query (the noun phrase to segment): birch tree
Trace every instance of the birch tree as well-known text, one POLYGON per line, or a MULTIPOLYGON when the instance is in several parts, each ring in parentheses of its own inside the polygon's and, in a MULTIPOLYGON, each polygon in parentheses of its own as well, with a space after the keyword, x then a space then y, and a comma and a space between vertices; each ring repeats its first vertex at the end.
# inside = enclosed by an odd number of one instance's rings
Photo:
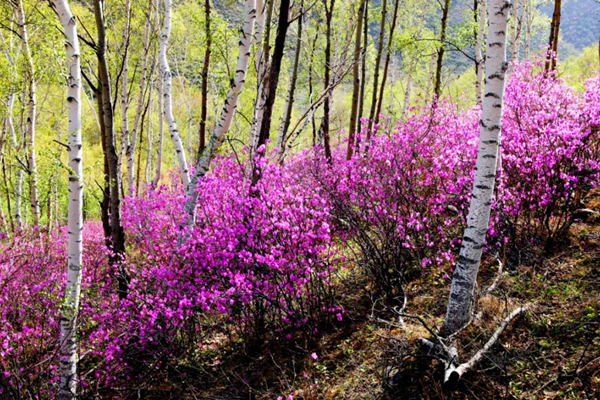
POLYGON ((478 2, 478 13, 479 11, 478 19, 479 25, 477 33, 475 48, 476 79, 475 87, 476 89, 476 101, 478 105, 482 105, 483 100, 482 95, 484 65, 485 63, 482 52, 483 41, 485 29, 486 15, 486 0, 476 0, 476 5, 478 2))
MULTIPOLYGON (((195 211, 199 196, 197 189, 198 182, 205 176, 212 160, 221 146, 230 127, 234 116, 239 96, 243 89, 246 75, 250 58, 250 51, 252 43, 254 24, 256 17, 256 0, 246 0, 244 13, 245 17, 240 32, 239 49, 235 73, 225 100, 221 115, 207 146, 202 155, 196 164, 194 172, 186 191, 186 202, 184 206, 184 216, 186 220, 185 225, 190 229, 195 222, 195 211)), ((182 245, 184 237, 181 232, 178 238, 178 246, 182 245)))
POLYGON ((127 178, 129 195, 133 195, 135 186, 134 181, 134 174, 135 170, 134 161, 134 156, 137 143, 140 124, 141 115, 143 111, 145 90, 146 86, 148 65, 149 45, 153 8, 153 0, 149 0, 148 13, 144 30, 143 50, 140 83, 136 112, 132 132, 131 139, 127 145, 126 149, 127 167, 127 178))
POLYGON ((187 189, 190 181, 190 177, 185 152, 173 113, 172 108, 172 98, 171 94, 172 82, 172 76, 167 57, 167 49, 171 30, 172 16, 172 11, 171 0, 164 0, 164 25, 161 37, 159 52, 159 57, 160 67, 163 84, 164 116, 168 126, 171 138, 173 142, 180 170, 180 174, 184 188, 187 189))
POLYGON ((445 333, 453 333, 465 325, 471 318, 477 275, 488 229, 499 154, 499 147, 505 88, 505 78, 508 65, 506 58, 506 48, 507 32, 511 3, 505 0, 490 0, 489 24, 485 68, 486 81, 480 125, 480 137, 476 165, 476 170, 467 222, 458 259, 452 279, 452 283, 444 329, 445 333))
POLYGON ((357 128, 358 111, 360 88, 360 76, 359 74, 361 50, 361 37, 363 30, 362 28, 365 4, 365 0, 361 0, 358 12, 358 22, 356 30, 355 45, 353 61, 354 61, 353 72, 353 89, 351 107, 350 121, 347 148, 347 160, 351 159, 355 143, 355 135, 357 128))
POLYGON ((35 71, 29 43, 28 32, 25 17, 25 13, 22 0, 18 0, 15 4, 16 8, 17 22, 22 43, 23 54, 25 59, 25 72, 28 85, 28 89, 27 93, 28 99, 28 111, 26 123, 26 129, 28 141, 27 145, 28 155, 27 165, 29 176, 30 200, 30 206, 34 225, 39 224, 39 206, 37 180, 37 168, 35 144, 36 112, 36 90, 35 71))
POLYGON ((82 139, 81 134, 82 121, 81 116, 81 81, 80 54, 76 20, 73 15, 66 0, 53 0, 52 4, 56 10, 66 37, 66 44, 68 78, 67 82, 68 88, 67 101, 68 105, 69 179, 68 232, 69 235, 68 246, 67 284, 60 325, 61 332, 60 349, 61 362, 60 367, 60 384, 58 398, 62 400, 75 399, 77 394, 77 346, 75 334, 80 294, 82 273, 83 217, 82 213, 83 197, 82 139))

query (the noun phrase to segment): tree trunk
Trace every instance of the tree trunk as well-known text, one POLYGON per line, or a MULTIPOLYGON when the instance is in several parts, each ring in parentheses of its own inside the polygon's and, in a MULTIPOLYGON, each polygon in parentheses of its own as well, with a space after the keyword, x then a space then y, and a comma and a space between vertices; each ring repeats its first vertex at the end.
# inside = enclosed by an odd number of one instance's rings
POLYGON ((263 118, 270 76, 268 72, 270 60, 270 31, 273 9, 275 0, 269 0, 265 3, 261 0, 256 1, 258 13, 256 20, 256 29, 254 37, 257 48, 257 52, 255 56, 255 66, 257 73, 257 95, 254 108, 250 139, 249 160, 252 160, 255 151, 258 145, 260 129, 262 125, 262 118, 263 118))
POLYGON ((202 73, 202 85, 201 90, 202 94, 201 107, 201 114, 199 138, 199 146, 196 161, 200 158, 206 145, 206 125, 207 117, 208 85, 208 76, 212 46, 211 17, 211 9, 210 0, 205 0, 205 23, 206 45, 204 57, 204 63, 202 73))
POLYGON ((485 61, 483 57, 482 50, 486 21, 486 0, 475 0, 476 4, 479 3, 479 14, 477 17, 477 10, 475 13, 476 23, 479 22, 479 25, 476 38, 475 51, 476 81, 475 85, 476 93, 476 99, 477 105, 482 105, 483 101, 482 96, 483 80, 483 76, 485 61), (478 16, 479 21, 476 20, 478 16))
MULTIPOLYGON (((157 89, 158 97, 157 95, 158 115, 158 133, 159 135, 157 147, 157 159, 156 174, 152 184, 153 187, 157 187, 161 177, 162 173, 162 160, 163 156, 164 134, 163 105, 163 80, 161 79, 159 74, 156 85, 157 85, 157 89)), ((156 29, 160 30, 159 0, 156 0, 156 29)))
POLYGON ((67 81, 68 91, 67 101, 68 105, 69 182, 68 225, 68 257, 67 280, 65 299, 62 309, 60 324, 61 331, 60 350, 60 382, 58 398, 64 400, 77 398, 77 350, 76 331, 82 275, 83 229, 83 217, 82 213, 83 197, 83 183, 82 146, 81 129, 82 125, 81 112, 81 80, 80 57, 76 20, 73 16, 66 0, 54 0, 52 3, 61 22, 66 37, 67 65, 68 77, 67 81))
MULTIPOLYGON (((250 58, 250 51, 252 43, 254 23, 256 15, 255 0, 246 0, 245 7, 245 14, 240 37, 238 58, 234 77, 231 83, 218 124, 216 125, 210 140, 205 150, 196 165, 186 192, 186 202, 184 206, 184 215, 186 219, 185 225, 181 227, 191 229, 195 222, 195 211, 197 204, 199 195, 196 190, 199 180, 205 176, 212 161, 224 140, 233 119, 239 96, 243 88, 250 58)), ((181 231, 178 238, 178 248, 183 243, 187 233, 181 231)))
POLYGON ((367 64, 368 33, 368 8, 369 10, 368 0, 365 3, 364 11, 363 30, 363 44, 362 49, 361 72, 360 95, 359 100, 358 119, 356 128, 358 132, 362 132, 362 125, 361 121, 363 117, 364 113, 365 88, 366 84, 367 74, 366 70, 367 64))
POLYGON ((374 75, 373 89, 371 107, 368 124, 367 135, 367 139, 370 139, 372 127, 377 105, 377 96, 379 84, 379 72, 383 50, 384 39, 385 23, 387 8, 387 0, 383 0, 381 19, 380 32, 377 52, 375 64, 374 75))
POLYGON ((30 195, 30 206, 34 225, 39 225, 39 206, 37 180, 37 172, 35 142, 36 114, 36 89, 35 72, 29 44, 28 35, 23 4, 23 0, 19 0, 15 3, 17 7, 17 19, 23 47, 23 53, 26 65, 25 73, 28 83, 28 111, 26 131, 28 138, 27 149, 28 147, 28 167, 30 195))
MULTIPOLYGON (((387 77, 391 55, 392 49, 393 38, 397 21, 398 11, 400 0, 396 0, 392 22, 390 29, 390 35, 388 41, 388 45, 385 66, 384 64, 384 69, 378 102, 377 109, 374 118, 374 124, 377 125, 379 121, 379 115, 381 111, 382 107, 383 98, 387 77)), ((391 91, 393 91, 393 87, 392 85, 391 91)))
POLYGON ((167 48, 170 35, 172 15, 171 14, 171 0, 164 0, 165 11, 164 18, 164 25, 161 37, 159 55, 161 72, 163 83, 164 114, 169 128, 171 138, 174 145, 180 170, 181 177, 184 189, 186 191, 190 181, 189 172, 185 152, 173 114, 172 107, 172 100, 171 93, 172 77, 171 72, 167 58, 167 48))
POLYGON ((511 34, 511 62, 514 63, 518 58, 518 37, 517 35, 518 31, 517 27, 518 21, 518 0, 512 0, 513 28, 511 34))
POLYGON ((118 168, 119 172, 122 176, 122 167, 123 157, 126 153, 127 149, 130 145, 130 136, 128 120, 129 99, 129 86, 128 65, 129 57, 130 35, 131 7, 131 0, 126 0, 125 9, 125 25, 123 33, 123 59, 121 95, 121 148, 119 156, 119 163, 118 168))
POLYGON ((444 0, 444 5, 442 10, 442 14, 440 36, 440 46, 437 53, 437 60, 435 80, 434 91, 435 99, 432 101, 437 102, 441 94, 441 89, 442 72, 444 53, 445 51, 446 33, 448 17, 451 5, 451 0, 444 0))
MULTIPOLYGON (((333 11, 335 4, 335 0, 331 0, 328 7, 327 0, 323 0, 326 14, 326 40, 324 74, 324 87, 326 88, 330 86, 331 82, 331 45, 332 27, 333 11)), ((327 161, 331 163, 332 159, 330 143, 330 111, 332 100, 332 91, 330 91, 325 95, 323 117, 319 133, 319 143, 323 145, 327 161)))
POLYGON ((98 90, 101 94, 102 108, 99 112, 102 116, 104 122, 104 126, 108 168, 110 205, 110 230, 114 254, 111 258, 111 263, 119 265, 118 277, 119 289, 119 296, 124 299, 127 295, 128 279, 121 263, 121 257, 125 254, 124 231, 121 224, 120 209, 120 175, 118 169, 118 159, 115 147, 114 124, 113 108, 111 102, 111 82, 106 57, 106 30, 103 0, 94 0, 94 11, 98 35, 96 54, 98 59, 98 68, 99 86, 98 90))
MULTIPOLYGON (((268 76, 268 86, 266 92, 263 114, 259 132, 258 141, 254 150, 257 151, 259 147, 265 144, 270 135, 271 120, 278 84, 282 61, 284 53, 285 41, 289 24, 289 12, 290 0, 281 0, 279 11, 278 27, 273 54, 271 60, 268 76)), ((253 168, 253 182, 257 181, 259 177, 255 168, 253 168)))
POLYGON ((559 38, 560 26, 561 12, 562 0, 555 0, 555 6, 552 19, 550 30, 549 49, 545 66, 545 71, 551 70, 555 70, 556 66, 557 49, 559 38))
MULTIPOLYGON (((297 81, 299 61, 301 52, 302 36, 302 24, 303 14, 298 18, 297 39, 294 60, 293 69, 287 96, 285 109, 282 118, 276 144, 278 151, 283 151, 282 145, 285 140, 290 124, 294 101, 294 95, 297 81)), ((301 4, 301 14, 305 13, 301 4)))
POLYGON ((353 73, 353 92, 352 96, 350 120, 347 149, 347 160, 351 160, 355 142, 355 136, 357 123, 360 83, 360 78, 359 74, 361 49, 361 40, 364 9, 365 7, 365 0, 361 0, 357 18, 358 22, 356 30, 355 43, 353 73))
POLYGON ((460 252, 452 279, 452 283, 444 329, 447 334, 455 332, 466 324, 471 318, 477 275, 488 229, 499 154, 499 145, 501 129, 501 121, 504 103, 505 79, 508 64, 506 60, 506 46, 508 23, 510 12, 510 2, 503 0, 490 0, 489 25, 485 68, 486 82, 480 127, 480 137, 476 165, 476 172, 466 227, 461 246, 460 252))
POLYGON ((415 67, 414 65, 416 61, 416 56, 414 56, 410 63, 409 68, 406 88, 404 97, 403 102, 403 106, 402 110, 401 119, 404 120, 407 113, 410 107, 411 98, 412 90, 412 84, 413 72, 415 67))
POLYGON ((135 193, 134 173, 135 169, 134 160, 135 149, 136 149, 141 116, 143 110, 145 90, 147 78, 148 63, 148 59, 153 8, 153 0, 149 0, 148 11, 144 33, 142 64, 142 68, 140 80, 140 85, 132 134, 131 139, 126 147, 127 169, 128 192, 131 197, 135 193))
POLYGON ((525 45, 525 60, 529 60, 530 56, 531 36, 532 27, 533 21, 533 14, 531 0, 526 0, 526 7, 525 16, 526 20, 525 45))

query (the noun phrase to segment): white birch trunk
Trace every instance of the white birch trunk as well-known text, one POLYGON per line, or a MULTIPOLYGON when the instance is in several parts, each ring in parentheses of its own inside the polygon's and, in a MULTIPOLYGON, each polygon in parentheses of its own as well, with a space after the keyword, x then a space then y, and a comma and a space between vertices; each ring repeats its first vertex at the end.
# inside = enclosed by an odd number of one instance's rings
POLYGON ((466 229, 463 238, 460 252, 452 279, 452 283, 444 329, 446 333, 455 332, 467 323, 471 317, 477 275, 488 229, 499 154, 499 147, 505 88, 505 78, 508 65, 506 58, 506 39, 511 3, 505 0, 490 0, 489 25, 485 70, 486 78, 485 92, 480 123, 480 137, 476 165, 476 171, 466 229))
POLYGON ((37 182, 37 172, 35 148, 36 105, 36 87, 34 67, 30 49, 24 11, 23 0, 16 1, 17 11, 17 21, 23 46, 23 52, 26 64, 26 74, 28 81, 28 99, 29 103, 26 129, 28 138, 28 160, 30 195, 30 206, 34 225, 39 225, 39 206, 37 182))
POLYGON ((257 73, 257 96, 253 112, 253 117, 250 136, 249 159, 252 160, 258 141, 260 128, 266 100, 266 91, 265 89, 268 85, 267 77, 268 65, 267 57, 270 55, 264 53, 263 36, 265 26, 266 10, 266 3, 262 0, 256 0, 256 8, 257 12, 256 19, 256 27, 254 35, 254 41, 257 48, 255 56, 255 66, 257 73))
MULTIPOLYGON (((137 143, 141 117, 144 105, 144 96, 147 78, 149 46, 152 19, 153 5, 153 0, 149 0, 149 5, 148 14, 145 26, 143 47, 142 68, 140 82, 140 87, 137 104, 136 113, 132 133, 131 140, 128 144, 126 151, 127 165, 127 178, 129 195, 132 196, 135 192, 135 161, 134 159, 137 143)), ((157 6, 157 17, 158 15, 158 4, 157 6)), ((160 117, 162 120, 162 115, 160 117)))
POLYGON ((172 110, 172 98, 171 94, 172 80, 172 76, 167 57, 167 50, 171 29, 172 14, 171 13, 171 0, 164 0, 164 25, 161 37, 159 52, 160 68, 163 82, 164 114, 166 120, 169 128, 171 138, 174 145, 180 170, 181 180, 186 191, 190 181, 189 171, 186 159, 186 155, 172 110))
POLYGON ((76 325, 79 304, 82 269, 83 217, 82 213, 83 197, 82 139, 81 134, 81 82, 80 55, 77 32, 76 20, 73 16, 66 0, 53 0, 53 4, 56 10, 64 30, 67 40, 66 44, 68 77, 68 93, 67 97, 68 111, 69 169, 68 242, 68 258, 67 283, 60 325, 61 329, 60 352, 61 361, 60 366, 60 384, 58 398, 64 400, 77 398, 77 358, 76 325))
MULTIPOLYGON (((153 187, 157 186, 160 180, 162 173, 162 159, 163 155, 164 135, 163 105, 163 82, 159 75, 159 79, 157 81, 157 90, 158 94, 157 98, 158 116, 158 137, 159 135, 157 146, 157 160, 156 175, 153 181, 153 187)), ((159 0, 156 0, 156 25, 158 31, 160 26, 159 4, 159 0)))
POLYGON ((129 56, 130 34, 131 6, 131 0, 127 0, 125 6, 125 25, 123 33, 123 65, 122 76, 121 99, 121 147, 118 162, 118 170, 120 175, 122 172, 123 157, 130 145, 130 136, 128 120, 128 100, 129 96, 128 89, 128 62, 129 56))
POLYGON ((476 74, 476 81, 475 85, 476 91, 476 99, 477 105, 482 105, 483 99, 482 95, 483 85, 483 77, 485 61, 483 57, 482 50, 484 36, 486 24, 486 0, 479 0, 479 24, 477 38, 475 48, 476 74))
MULTIPOLYGON (((184 218, 186 219, 185 226, 191 228, 195 222, 195 211, 199 196, 197 190, 198 181, 205 176, 208 171, 209 166, 224 140, 231 125, 235 112, 239 96, 243 88, 250 58, 250 51, 252 43, 252 36, 256 14, 255 4, 257 0, 245 0, 245 16, 241 30, 241 34, 239 44, 239 50, 235 74, 225 100, 219 121, 214 130, 205 150, 195 166, 194 173, 188 186, 186 192, 186 202, 184 206, 184 218)), ((184 239, 183 232, 180 232, 178 240, 178 246, 181 245, 184 239)))
MULTIPOLYGON (((17 166, 15 188, 14 199, 15 197, 14 210, 14 217, 17 229, 21 229, 22 225, 21 204, 23 180, 23 172, 20 166, 17 166)), ((15 95, 13 92, 9 97, 7 104, 7 114, 5 118, 6 125, 11 138, 12 145, 17 155, 20 151, 21 147, 15 131, 12 117, 15 95)))

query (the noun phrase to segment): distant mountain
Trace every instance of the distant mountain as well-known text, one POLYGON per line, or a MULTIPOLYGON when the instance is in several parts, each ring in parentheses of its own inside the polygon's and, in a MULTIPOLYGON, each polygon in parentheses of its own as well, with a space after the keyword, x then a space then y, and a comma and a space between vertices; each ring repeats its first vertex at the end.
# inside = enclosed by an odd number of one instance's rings
MULTIPOLYGON (((596 0, 563 0, 562 8, 560 29, 562 42, 559 45, 559 52, 562 58, 580 53, 583 49, 598 42, 600 38, 600 3, 596 0)), ((549 3, 541 7, 540 10, 551 18, 554 10, 554 0, 549 3)))

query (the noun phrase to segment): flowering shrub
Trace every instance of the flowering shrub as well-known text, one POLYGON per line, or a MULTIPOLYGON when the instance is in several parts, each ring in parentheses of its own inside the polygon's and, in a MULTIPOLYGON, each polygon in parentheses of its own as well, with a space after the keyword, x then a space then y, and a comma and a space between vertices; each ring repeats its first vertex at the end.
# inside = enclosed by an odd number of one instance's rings
MULTIPOLYGON (((127 237, 126 268, 131 279, 127 299, 119 300, 100 223, 87 220, 84 232, 84 262, 81 306, 78 321, 81 391, 102 391, 156 370, 168 360, 193 354, 221 330, 249 343, 267 335, 290 338, 299 334, 314 335, 331 322, 344 319, 344 305, 335 303, 337 273, 352 257, 377 284, 384 294, 393 294, 398 285, 418 273, 428 273, 433 269, 450 269, 456 257, 468 210, 478 139, 479 109, 459 110, 455 104, 440 101, 434 111, 426 109, 371 140, 347 162, 343 148, 334 149, 331 165, 319 151, 308 150, 290 157, 284 166, 264 156, 257 162, 261 178, 255 186, 246 177, 247 167, 232 153, 216 159, 211 172, 198 184, 199 200, 193 229, 184 232, 184 245, 178 249, 184 192, 176 173, 159 188, 148 188, 138 197, 123 200, 123 223, 127 237)), ((571 90, 558 78, 536 74, 536 64, 516 65, 507 89, 503 129, 502 156, 487 245, 496 248, 508 240, 527 242, 533 238, 550 239, 573 223, 573 212, 584 204, 586 194, 597 185, 600 177, 600 77, 588 80, 583 94, 571 90)), ((48 233, 30 229, 0 242, 0 396, 51 398, 57 390, 59 322, 65 284, 67 232, 64 227, 48 233)))
POLYGON ((498 201, 502 206, 503 219, 512 235, 514 241, 518 233, 521 240, 543 235, 551 238, 572 224, 574 211, 581 207, 582 201, 591 188, 597 185, 600 174, 600 143, 598 131, 600 120, 597 99, 600 89, 597 77, 586 82, 586 91, 583 96, 567 86, 563 80, 554 76, 535 73, 536 63, 529 62, 517 66, 507 87, 506 98, 506 110, 503 121, 502 158, 502 174, 498 201))

